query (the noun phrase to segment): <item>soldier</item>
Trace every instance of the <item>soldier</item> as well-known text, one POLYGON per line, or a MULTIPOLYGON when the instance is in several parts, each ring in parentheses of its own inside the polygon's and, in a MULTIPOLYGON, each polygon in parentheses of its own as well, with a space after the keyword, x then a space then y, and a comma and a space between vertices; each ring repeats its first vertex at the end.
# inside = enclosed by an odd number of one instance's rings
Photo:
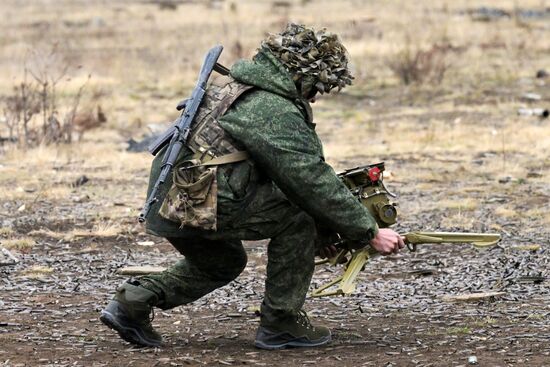
MULTIPOLYGON (((331 232, 364 245, 370 244, 382 254, 394 253, 405 246, 401 237, 391 229, 379 229, 367 209, 351 194, 324 159, 321 142, 316 134, 309 102, 317 95, 351 84, 347 53, 337 36, 324 30, 316 31, 301 25, 289 24, 283 33, 267 36, 252 61, 241 60, 231 68, 229 79, 222 86, 210 85, 200 110, 194 121, 189 139, 174 169, 174 178, 166 182, 161 201, 154 205, 146 223, 147 233, 166 238, 185 257, 162 273, 132 279, 122 284, 100 317, 101 321, 118 332, 124 340, 142 346, 159 346, 162 338, 153 328, 149 316, 154 306, 166 310, 192 302, 235 279, 245 267, 247 259, 241 240, 269 239, 265 296, 261 306, 261 318, 255 341, 255 347, 266 349, 321 346, 332 340, 329 328, 312 325, 306 313, 302 309, 312 276, 316 251, 325 256, 334 253, 335 247, 316 248, 322 241, 321 233, 331 232)), ((159 175, 163 152, 153 161, 148 192, 159 175)))

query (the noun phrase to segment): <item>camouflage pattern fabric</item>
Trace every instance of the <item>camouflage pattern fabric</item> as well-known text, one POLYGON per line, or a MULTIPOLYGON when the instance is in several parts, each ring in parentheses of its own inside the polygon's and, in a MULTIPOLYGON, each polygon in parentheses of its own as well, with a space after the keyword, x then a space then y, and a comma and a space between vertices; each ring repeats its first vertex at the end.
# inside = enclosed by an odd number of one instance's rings
POLYGON ((167 194, 159 211, 159 215, 167 219, 180 224, 180 227, 194 227, 209 230, 216 230, 217 204, 217 192, 216 167, 210 167, 200 166, 201 160, 190 160, 181 162, 173 168, 173 184, 167 194))
POLYGON ((196 159, 181 161, 174 167, 172 177, 172 184, 159 210, 159 215, 184 227, 192 227, 213 230, 217 230, 217 168, 200 166, 205 161, 241 150, 219 124, 218 120, 240 95, 253 87, 249 85, 239 83, 229 77, 219 84, 211 84, 208 88, 200 108, 194 120, 187 143, 189 148, 195 153, 196 159))
POLYGON ((313 89, 321 93, 328 93, 335 88, 339 90, 352 83, 352 77, 348 68, 348 57, 346 49, 339 40, 336 34, 329 33, 324 29, 317 31, 302 25, 290 23, 283 32, 276 34, 270 34, 262 43, 262 48, 267 49, 276 56, 293 76, 293 81, 300 85, 302 95, 307 96, 313 89))
POLYGON ((242 150, 238 143, 225 133, 222 127, 218 124, 218 120, 234 102, 240 95, 253 88, 253 86, 236 82, 232 77, 226 77, 209 85, 198 113, 193 122, 190 134, 187 143, 194 152, 206 153, 212 156, 219 156, 237 151, 242 150))
POLYGON ((189 229, 188 238, 169 238, 170 242, 186 257, 162 273, 139 278, 144 287, 158 294, 160 300, 158 307, 168 309, 191 302, 228 283, 239 275, 246 264, 246 253, 241 243, 241 239, 257 240, 267 238, 271 238, 268 248, 267 272, 265 297, 262 306, 262 322, 274 322, 300 310, 303 306, 314 268, 315 239, 317 234, 314 220, 299 208, 291 204, 283 193, 274 186, 262 185, 254 199, 232 224, 224 227, 223 231, 205 233, 204 231, 189 229))
MULTIPOLYGON (((161 203, 154 204, 146 223, 148 232, 171 239, 186 258, 163 273, 143 279, 162 299, 160 307, 168 308, 189 302, 228 282, 241 271, 243 259, 240 240, 256 240, 269 238, 266 292, 261 318, 277 318, 284 314, 296 313, 302 308, 314 265, 315 239, 318 227, 339 233, 346 238, 355 241, 370 241, 377 233, 376 222, 365 207, 354 197, 324 160, 321 143, 315 131, 308 102, 302 98, 290 74, 281 62, 269 51, 261 49, 252 61, 240 61, 232 67, 231 74, 237 81, 256 87, 236 101, 219 121, 226 132, 249 152, 251 160, 218 167, 217 176, 218 192, 217 231, 207 231, 180 227, 156 214, 161 203)), ((149 191, 160 171, 162 152, 155 159, 152 166, 149 191)), ((181 160, 190 159, 194 153, 186 148, 181 155, 181 160)))

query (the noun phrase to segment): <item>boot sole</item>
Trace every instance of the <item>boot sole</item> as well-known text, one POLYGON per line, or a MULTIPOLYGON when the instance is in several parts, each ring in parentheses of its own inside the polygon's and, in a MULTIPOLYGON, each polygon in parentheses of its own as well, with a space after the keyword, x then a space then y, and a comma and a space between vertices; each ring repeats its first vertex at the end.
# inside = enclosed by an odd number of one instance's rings
POLYGON ((139 346, 146 347, 156 347, 161 345, 160 341, 148 339, 141 333, 139 329, 128 327, 121 325, 111 313, 105 310, 102 310, 100 318, 99 316, 100 321, 111 329, 116 331, 122 339, 128 342, 139 346))
POLYGON ((314 341, 307 341, 300 339, 291 340, 276 344, 267 344, 261 341, 256 340, 254 344, 256 348, 268 350, 276 350, 289 348, 312 347, 316 347, 321 346, 327 344, 332 341, 331 335, 329 335, 314 341))

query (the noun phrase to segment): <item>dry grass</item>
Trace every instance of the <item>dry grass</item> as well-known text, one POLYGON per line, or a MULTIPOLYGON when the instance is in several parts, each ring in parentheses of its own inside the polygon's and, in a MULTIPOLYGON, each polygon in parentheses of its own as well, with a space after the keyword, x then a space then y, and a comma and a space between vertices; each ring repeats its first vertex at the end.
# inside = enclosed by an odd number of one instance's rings
POLYGON ((532 219, 533 220, 541 221, 545 224, 550 224, 550 209, 547 205, 542 207, 538 207, 525 211, 524 215, 528 218, 532 219))
POLYGON ((36 237, 48 237, 69 242, 84 238, 87 238, 100 237, 98 238, 115 237, 127 231, 122 225, 110 223, 101 223, 88 230, 82 230, 78 229, 69 231, 54 231, 47 229, 34 230, 29 232, 29 236, 36 237))
POLYGON ((22 237, 24 238, 6 239, 2 240, 1 242, 2 246, 6 248, 7 249, 16 250, 22 252, 30 252, 32 249, 36 244, 36 243, 32 238, 26 237, 22 237))
POLYGON ((111 223, 102 223, 95 226, 89 231, 73 231, 71 234, 72 237, 114 237, 122 233, 124 229, 120 225, 111 223))
POLYGON ((473 211, 479 207, 479 201, 475 199, 467 198, 462 200, 456 200, 448 199, 440 201, 438 205, 443 208, 453 210, 457 210, 461 212, 473 211))
MULTIPOLYGON (((389 160, 398 185, 424 192, 451 192, 443 202, 435 195, 420 205, 410 204, 403 216, 435 208, 449 210, 443 224, 472 226, 468 214, 479 209, 482 202, 469 197, 495 194, 514 196, 520 182, 542 186, 550 184, 550 123, 516 117, 517 108, 522 106, 521 94, 538 89, 533 77, 537 69, 547 68, 550 62, 548 28, 543 22, 532 22, 529 27, 520 26, 515 21, 474 22, 460 11, 488 4, 471 0, 418 2, 399 1, 369 2, 319 0, 314 2, 292 1, 288 13, 273 10, 270 2, 246 0, 224 4, 220 9, 209 8, 202 2, 184 3, 172 11, 162 11, 153 3, 136 1, 84 2, 46 0, 47 6, 31 1, 8 0, 0 3, 0 13, 5 14, 4 32, 0 38, 0 95, 7 94, 21 75, 21 66, 30 49, 61 41, 64 57, 82 66, 67 83, 62 98, 70 99, 91 72, 90 89, 103 92, 109 121, 104 129, 90 132, 79 145, 52 147, 39 146, 28 151, 10 150, 0 152, 0 198, 13 203, 13 211, 25 204, 26 214, 35 209, 33 203, 53 203, 50 218, 60 217, 62 207, 74 207, 80 198, 88 196, 90 203, 78 215, 115 222, 133 216, 144 199, 150 155, 124 153, 124 139, 147 132, 146 124, 168 122, 178 115, 173 106, 192 88, 205 51, 217 42, 227 46, 220 61, 228 66, 237 58, 230 48, 239 40, 244 57, 252 55, 266 32, 276 32, 289 20, 325 27, 341 35, 354 64, 355 85, 346 90, 346 97, 324 96, 313 106, 319 134, 323 140, 327 160, 339 170, 350 164, 389 160), (435 44, 446 44, 461 50, 447 54, 451 66, 438 86, 402 86, 386 62, 409 44, 412 49, 428 49, 435 44), (85 186, 75 188, 70 185, 82 174, 91 179, 85 186), (513 177, 509 184, 498 184, 498 177, 513 177), (181 42, 181 33, 194 42, 181 42), (531 171, 540 173, 540 177, 527 177, 531 171)), ((115 236, 130 230, 124 226, 103 225, 88 231, 58 233, 58 238, 73 239, 82 236, 115 236)), ((516 218, 515 203, 508 203, 495 211, 495 217, 504 220, 516 218)), ((540 224, 550 224, 550 214, 533 209, 529 214, 540 224)), ((512 10, 517 4, 512 0, 494 0, 490 5, 512 10)), ((522 8, 541 8, 540 0, 526 0, 521 3, 522 8)))
POLYGON ((476 222, 476 220, 469 215, 462 212, 459 212, 449 216, 444 216, 441 221, 441 225, 445 228, 453 229, 458 228, 465 231, 469 231, 473 229, 476 222))
POLYGON ((13 235, 15 233, 12 228, 6 227, 1 227, 0 230, 0 236, 5 237, 9 237, 13 235))
POLYGON ((519 245, 511 246, 510 248, 511 250, 524 251, 538 251, 541 249, 541 245, 536 244, 533 244, 529 245, 519 245))
POLYGON ((494 214, 500 217, 506 218, 511 219, 509 218, 514 218, 518 217, 518 213, 516 210, 505 207, 499 207, 495 209, 494 214))
POLYGON ((433 84, 440 84, 442 81, 446 72, 450 65, 446 60, 449 49, 434 44, 430 49, 413 51, 408 44, 405 48, 389 60, 389 67, 404 84, 408 85, 412 83, 420 83, 429 82, 433 84))
MULTIPOLYGON (((83 63, 81 72, 73 76, 74 92, 90 70, 94 76, 94 87, 104 90, 109 97, 113 117, 109 123, 112 128, 129 127, 137 118, 146 123, 166 121, 175 116, 174 104, 192 84, 203 53, 209 46, 218 42, 230 46, 238 39, 243 46, 245 56, 250 56, 266 31, 276 31, 286 20, 284 14, 273 11, 270 3, 242 0, 232 12, 227 4, 220 9, 212 9, 200 4, 182 5, 174 11, 162 11, 152 4, 127 2, 123 5, 117 1, 98 7, 61 1, 46 9, 31 2, 17 2, 20 10, 16 13, 9 9, 11 1, 5 1, 6 13, 11 14, 7 37, 11 41, 0 56, 0 62, 10 67, 0 68, 0 92, 16 74, 17 56, 23 57, 27 48, 42 39, 67 39, 72 41, 72 48, 65 50, 67 56, 83 63), (181 18, 185 14, 185 30, 194 42, 182 44, 174 34, 181 32, 181 18), (61 5, 66 15, 59 18, 52 16, 61 5), (118 20, 122 13, 125 17, 123 24, 118 20), (33 14, 23 19, 19 14, 33 14), (205 33, 196 29, 209 29, 205 33)), ((452 60, 453 70, 444 87, 451 87, 457 95, 471 94, 480 83, 515 79, 520 76, 531 75, 534 70, 547 64, 544 57, 529 57, 526 53, 517 51, 520 45, 530 42, 529 54, 540 55, 550 44, 540 26, 528 31, 509 21, 496 27, 492 24, 473 22, 467 17, 460 21, 447 21, 451 16, 476 5, 466 1, 449 2, 437 1, 420 5, 399 1, 358 5, 351 1, 333 2, 322 0, 314 3, 291 2, 291 20, 327 27, 339 33, 347 45, 355 65, 357 78, 355 90, 360 94, 367 86, 371 90, 380 84, 389 85, 398 83, 387 66, 387 59, 406 44, 421 48, 440 42, 464 48, 464 54, 452 60), (488 56, 483 45, 497 38, 505 45, 488 56), (411 16, 406 19, 395 18, 395 14, 405 12, 411 16), (377 14, 374 21, 366 20, 377 14)), ((482 146, 486 149, 501 148, 501 139, 495 139, 492 124, 483 124, 472 130, 472 126, 447 126, 434 119, 432 127, 422 131, 412 119, 399 120, 402 110, 389 110, 384 114, 389 118, 394 114, 397 127, 381 128, 375 124, 376 130, 367 132, 370 142, 386 140, 386 144, 375 145, 372 149, 373 155, 403 151, 404 146, 411 151, 461 151, 482 146), (475 142, 468 138, 473 133, 477 136, 475 142)), ((369 109, 358 105, 351 117, 344 120, 369 121, 369 109)), ((356 154, 355 149, 345 149, 326 147, 329 158, 356 154)), ((525 146, 527 136, 543 136, 527 131, 520 142, 508 144, 508 148, 525 146)), ((358 147, 365 137, 347 133, 348 128, 343 133, 352 139, 353 146, 358 147)), ((494 1, 491 6, 509 8, 515 7, 513 1, 494 1)), ((222 61, 229 65, 234 59, 228 49, 222 56, 222 61)), ((536 0, 521 2, 524 7, 536 7, 540 5, 536 0)), ((497 133, 511 138, 509 131, 499 129, 497 133)), ((427 108, 417 108, 418 115, 425 114, 427 108)), ((350 123, 350 130, 356 130, 358 124, 350 123)), ((445 106, 439 104, 436 109, 443 111, 445 106)), ((452 104, 447 104, 448 110, 456 107, 452 104)), ((322 124, 324 116, 317 114, 322 124)))
MULTIPOLYGON (((446 39, 457 45, 475 45, 499 37, 506 47, 495 51, 511 56, 502 66, 517 62, 518 55, 513 47, 528 39, 538 40, 536 48, 543 50, 548 41, 540 30, 524 30, 513 24, 492 28, 482 23, 472 23, 468 20, 453 22, 446 21, 452 14, 474 5, 466 0, 453 2, 435 1, 422 6, 408 2, 396 1, 358 5, 352 1, 335 2, 322 0, 304 5, 299 1, 293 1, 289 19, 279 12, 274 12, 269 1, 258 2, 250 0, 239 0, 236 13, 229 11, 227 3, 223 9, 210 9, 201 3, 182 5, 175 11, 161 11, 154 4, 114 1, 102 5, 75 3, 67 0, 57 1, 55 5, 46 7, 30 2, 17 2, 18 12, 11 10, 15 0, 3 2, 3 12, 9 15, 5 30, 9 42, 5 52, 17 56, 24 56, 27 45, 46 39, 68 38, 73 46, 66 50, 68 57, 83 63, 86 68, 94 74, 98 84, 132 89, 138 95, 146 88, 164 91, 182 87, 182 81, 194 76, 194 70, 200 62, 204 48, 221 41, 228 49, 223 56, 224 63, 230 63, 235 57, 228 50, 238 39, 243 47, 245 57, 252 53, 265 32, 279 29, 288 19, 318 26, 328 26, 342 35, 354 60, 368 59, 370 63, 356 62, 359 77, 367 73, 378 79, 392 74, 386 64, 387 57, 396 52, 409 36, 414 46, 427 46, 446 39), (182 43, 176 34, 184 33, 193 39, 192 45, 188 42, 182 43), (61 5, 65 15, 58 17, 54 16, 61 5), (23 13, 26 17, 25 22, 34 26, 21 27, 23 13), (411 17, 394 17, 405 12, 411 17), (150 79, 157 79, 159 83, 149 84, 150 79), (374 23, 367 21, 376 14, 374 23), (372 71, 380 68, 383 73, 372 71), (126 57, 134 53, 137 57, 126 57), (125 21, 119 22, 122 15, 125 21)), ((479 47, 470 47, 467 56, 458 60, 460 67, 469 64, 470 69, 483 71, 487 66, 480 62, 479 47)), ((492 1, 492 6, 514 7, 514 2, 510 1, 492 1)), ((539 6, 539 0, 522 1, 522 6, 539 6)), ((14 71, 10 61, 7 72, 14 71)))
POLYGON ((25 269, 20 272, 20 275, 24 276, 31 279, 41 279, 53 273, 54 269, 49 267, 43 266, 32 266, 32 267, 25 269))
POLYGON ((62 232, 57 232, 47 229, 40 229, 38 230, 33 230, 28 233, 29 236, 34 237, 48 237, 58 239, 64 239, 66 235, 62 232))

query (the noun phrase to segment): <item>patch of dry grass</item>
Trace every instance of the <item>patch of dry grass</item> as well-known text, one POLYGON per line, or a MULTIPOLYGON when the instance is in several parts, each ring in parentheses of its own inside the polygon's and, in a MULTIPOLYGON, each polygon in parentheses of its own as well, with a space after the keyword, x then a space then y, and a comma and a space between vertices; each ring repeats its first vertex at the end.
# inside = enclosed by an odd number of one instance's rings
POLYGON ((27 277, 31 279, 41 279, 53 273, 54 269, 50 267, 42 266, 32 266, 32 267, 25 269, 20 272, 20 275, 27 277))
POLYGON ((507 207, 501 206, 499 207, 498 207, 494 210, 494 214, 500 217, 509 219, 513 218, 517 218, 519 214, 516 210, 507 207))
POLYGON ((29 236, 36 237, 48 237, 57 239, 61 239, 65 238, 65 234, 62 232, 57 232, 47 229, 40 229, 38 230, 33 230, 28 233, 29 236))
POLYGON ((446 216, 441 219, 441 226, 445 228, 460 228, 465 231, 473 230, 476 220, 472 216, 459 212, 458 213, 446 216))
POLYGON ((34 230, 29 232, 29 236, 38 237, 48 237, 71 242, 81 238, 100 237, 115 237, 123 233, 128 232, 126 228, 118 224, 108 223, 101 223, 94 226, 90 229, 77 229, 69 231, 54 231, 47 229, 34 230))
POLYGON ((20 167, 27 167, 29 164, 34 167, 50 167, 51 165, 61 161, 70 159, 71 151, 71 146, 65 145, 53 146, 39 145, 26 150, 18 149, 10 149, 5 152, 6 161, 11 163, 20 167))
POLYGON ((56 202, 57 201, 67 200, 70 198, 72 190, 68 185, 62 186, 58 185, 56 186, 50 187, 42 190, 37 197, 37 198, 45 199, 56 202))
POLYGON ((442 208, 453 210, 457 210, 460 212, 465 212, 472 211, 478 208, 480 204, 478 200, 470 198, 463 199, 445 199, 438 202, 438 206, 442 208))
POLYGON ((544 207, 538 207, 525 211, 524 215, 531 220, 535 220, 540 221, 544 224, 550 224, 550 210, 548 206, 544 207))
POLYGON ((13 235, 15 233, 13 229, 9 227, 0 227, 0 236, 5 237, 9 237, 13 235))
POLYGON ((512 246, 509 248, 510 250, 525 251, 538 251, 541 249, 541 245, 535 244, 526 245, 518 245, 512 246))
POLYGON ((73 231, 69 234, 70 238, 85 237, 114 237, 124 232, 124 228, 121 225, 112 223, 102 223, 95 225, 90 231, 84 230, 77 230, 73 231))
POLYGON ((1 244, 7 249, 16 250, 22 252, 29 252, 36 244, 36 243, 32 238, 28 237, 21 237, 23 238, 6 239, 2 239, 1 244))
POLYGON ((28 192, 22 189, 20 190, 13 190, 8 187, 0 187, 0 196, 6 200, 21 200, 25 201, 25 208, 23 212, 27 210, 32 210, 32 204, 39 200, 47 199, 54 201, 65 200, 69 198, 71 194, 71 188, 68 186, 55 186, 51 184, 44 184, 39 190, 28 192))

